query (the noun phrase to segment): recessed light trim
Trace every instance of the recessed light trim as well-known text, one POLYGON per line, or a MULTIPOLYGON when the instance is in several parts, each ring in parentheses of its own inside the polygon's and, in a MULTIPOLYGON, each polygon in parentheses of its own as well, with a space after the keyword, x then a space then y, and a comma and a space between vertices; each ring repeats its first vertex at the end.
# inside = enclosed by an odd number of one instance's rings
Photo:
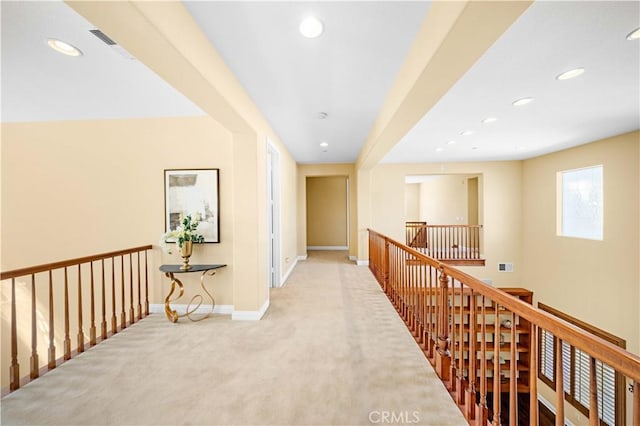
POLYGON ((524 97, 526 98, 521 98, 516 100, 511 104, 514 106, 522 106, 528 104, 534 100, 534 98, 530 97, 524 97))
POLYGON ((440 147, 435 148, 435 151, 438 152, 443 152, 444 150, 444 148, 440 147))
POLYGON ((626 37, 626 39, 631 41, 640 39, 640 28, 638 28, 630 32, 626 37))
POLYGON ((488 117, 480 121, 484 124, 487 124, 492 123, 498 120, 494 117, 488 117))
POLYGON ((459 134, 463 136, 468 136, 473 134, 473 131, 469 130, 466 130, 462 132, 459 134))
POLYGON ((449 145, 453 145, 457 143, 455 140, 451 140, 446 143, 449 145))
POLYGON ((575 68, 562 73, 557 76, 556 77, 557 80, 566 80, 571 79, 577 77, 581 75, 585 72, 585 68, 575 68))
POLYGON ((65 55, 75 57, 82 56, 83 53, 76 47, 66 42, 53 38, 48 38, 47 41, 48 46, 54 50, 65 55))
POLYGON ((323 32, 323 23, 319 19, 314 16, 308 16, 302 21, 299 27, 299 30, 302 35, 307 38, 315 38, 320 36, 323 32))
POLYGON ((326 142, 322 142, 321 141, 320 146, 324 148, 328 147, 329 144, 326 142))

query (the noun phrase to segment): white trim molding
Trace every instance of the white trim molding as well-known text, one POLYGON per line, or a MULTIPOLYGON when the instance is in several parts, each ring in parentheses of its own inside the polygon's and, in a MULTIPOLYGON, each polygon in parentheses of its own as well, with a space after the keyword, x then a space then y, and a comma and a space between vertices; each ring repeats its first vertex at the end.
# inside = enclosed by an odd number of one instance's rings
POLYGON ((369 266, 369 260, 357 260, 357 266, 369 266))
POLYGON ((308 260, 307 259, 308 256, 305 254, 306 255, 301 255, 297 256, 297 260, 300 261, 308 260))
MULTIPOLYGON (((214 314, 218 314, 229 315, 233 313, 233 305, 215 305, 213 312, 214 314)), ((149 304, 149 313, 160 313, 164 314, 165 304, 149 304)), ((211 312, 211 307, 210 303, 205 305, 200 305, 193 313, 200 314, 206 314, 211 312)), ((171 308, 177 312, 182 315, 186 312, 188 305, 184 304, 172 304, 171 308)))
POLYGON ((326 250, 328 251, 333 250, 337 251, 348 250, 348 246, 307 246, 307 250, 326 250))
POLYGON ((259 311, 238 311, 234 310, 232 313, 232 320, 249 320, 256 321, 261 319, 269 308, 270 302, 268 298, 262 307, 261 307, 259 311))

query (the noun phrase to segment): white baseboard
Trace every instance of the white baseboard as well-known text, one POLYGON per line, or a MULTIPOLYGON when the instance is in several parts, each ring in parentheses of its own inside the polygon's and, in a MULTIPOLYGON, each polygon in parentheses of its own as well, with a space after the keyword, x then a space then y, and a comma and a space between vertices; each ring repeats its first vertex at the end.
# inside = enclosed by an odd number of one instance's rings
POLYGON ((291 274, 296 266, 298 261, 300 257, 297 257, 289 269, 281 279, 280 283, 279 284, 280 287, 283 287, 291 274))
MULTIPOLYGON (((233 305, 215 305, 213 313, 218 314, 224 314, 229 315, 233 313, 233 305)), ((149 313, 164 313, 165 304, 149 304, 149 313)), ((198 306, 194 313, 199 314, 205 314, 211 312, 211 305, 209 304, 198 306)), ((187 306, 186 304, 171 304, 172 309, 176 310, 179 314, 183 314, 186 312, 187 306)))
POLYGON ((349 259, 350 260, 356 262, 357 260, 357 256, 351 256, 350 254, 349 259))
POLYGON ((249 320, 256 321, 261 319, 264 315, 269 307, 270 302, 268 299, 265 303, 260 309, 259 311, 233 311, 232 316, 232 320, 249 320))
POLYGON ((348 250, 348 246, 307 246, 307 250, 333 250, 337 251, 348 250))
POLYGON ((299 255, 298 257, 297 255, 297 260, 307 260, 307 257, 309 256, 305 255, 299 255))
POLYGON ((357 265, 360 266, 369 266, 369 260, 357 260, 357 265))
MULTIPOLYGON (((555 415, 556 415, 556 411, 555 406, 539 394, 537 396, 538 401, 541 403, 555 415)), ((575 426, 572 422, 568 420, 565 415, 564 424, 566 426, 575 426)))

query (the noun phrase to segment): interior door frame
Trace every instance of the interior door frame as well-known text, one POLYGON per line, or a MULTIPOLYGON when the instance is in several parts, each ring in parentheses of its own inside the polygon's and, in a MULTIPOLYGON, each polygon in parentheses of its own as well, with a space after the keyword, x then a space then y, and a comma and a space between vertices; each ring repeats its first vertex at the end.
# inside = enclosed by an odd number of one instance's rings
POLYGON ((280 219, 280 154, 277 148, 267 136, 266 141, 266 170, 267 226, 267 249, 268 253, 267 272, 267 282, 269 288, 277 288, 282 286, 280 271, 280 258, 281 248, 280 219))

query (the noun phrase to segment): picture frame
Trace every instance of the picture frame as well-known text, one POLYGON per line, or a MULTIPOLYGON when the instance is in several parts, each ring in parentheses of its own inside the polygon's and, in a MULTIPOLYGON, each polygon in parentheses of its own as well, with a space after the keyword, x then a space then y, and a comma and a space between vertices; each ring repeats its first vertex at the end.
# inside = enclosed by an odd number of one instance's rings
MULTIPOLYGON (((165 232, 173 231, 179 226, 181 217, 190 215, 195 218, 196 214, 200 214, 200 222, 196 232, 204 236, 204 243, 220 243, 219 169, 164 169, 165 223, 165 232)), ((168 239, 167 242, 176 242, 175 239, 168 239)))

